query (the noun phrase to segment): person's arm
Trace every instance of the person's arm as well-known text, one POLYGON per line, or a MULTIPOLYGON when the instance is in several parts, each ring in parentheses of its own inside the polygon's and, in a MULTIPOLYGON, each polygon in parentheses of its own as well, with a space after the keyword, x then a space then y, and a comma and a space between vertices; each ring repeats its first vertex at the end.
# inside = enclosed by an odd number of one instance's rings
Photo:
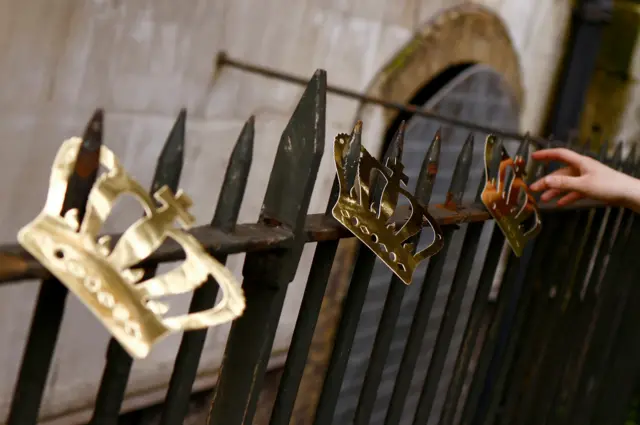
POLYGON ((556 161, 564 163, 566 167, 557 170, 539 180, 531 185, 531 189, 537 192, 542 192, 541 201, 548 201, 564 194, 558 201, 558 205, 567 205, 580 199, 587 198, 598 200, 614 205, 624 206, 640 213, 640 180, 613 169, 594 159, 563 148, 538 150, 532 154, 533 159, 541 161, 556 161))

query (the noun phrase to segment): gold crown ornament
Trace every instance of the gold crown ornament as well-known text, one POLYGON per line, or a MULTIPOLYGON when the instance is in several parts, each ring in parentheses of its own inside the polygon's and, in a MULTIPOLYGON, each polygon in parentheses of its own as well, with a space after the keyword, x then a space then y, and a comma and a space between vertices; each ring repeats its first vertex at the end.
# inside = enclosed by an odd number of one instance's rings
POLYGON ((526 161, 525 156, 527 152, 518 152, 513 160, 509 155, 503 145, 497 141, 495 136, 489 135, 485 142, 484 156, 485 174, 486 181, 481 197, 483 203, 498 225, 516 256, 520 258, 526 244, 540 233, 542 226, 535 198, 524 180, 526 161), (496 148, 499 148, 500 160, 496 175, 495 170, 491 170, 496 148), (507 171, 510 167, 512 171, 511 181, 507 182, 507 171), (524 223, 531 218, 534 219, 528 223, 524 223))
POLYGON ((404 167, 398 158, 386 157, 383 164, 370 155, 366 149, 359 144, 355 148, 351 138, 360 136, 362 123, 358 121, 352 135, 338 134, 334 141, 334 156, 339 186, 339 196, 332 210, 333 217, 337 220, 361 241, 407 285, 411 284, 413 272, 420 262, 436 254, 442 248, 443 242, 441 229, 436 221, 411 193, 405 188, 409 178, 402 172, 404 167), (425 225, 429 225, 434 231, 434 239, 430 245, 415 254, 415 240, 411 240, 419 234, 425 225), (410 211, 403 214, 397 207, 400 196, 409 201, 410 211), (353 154, 349 151, 354 148, 360 151, 356 152, 357 170, 345 160, 353 154), (383 180, 384 184, 376 188, 376 180, 383 180))
POLYGON ((61 212, 66 191, 82 141, 79 137, 63 142, 54 160, 46 203, 41 213, 31 222, 20 230, 18 237, 19 243, 85 304, 132 357, 145 358, 154 343, 172 332, 205 328, 230 321, 242 314, 245 304, 242 289, 229 270, 208 254, 193 236, 184 231, 195 222, 188 210, 192 203, 189 197, 180 190, 174 195, 166 185, 151 196, 132 178, 127 174, 111 150, 104 146, 100 148, 100 163, 107 171, 99 176, 89 195, 83 220, 79 223, 77 210, 71 209, 62 217, 61 212), (211 275, 222 288, 223 299, 212 309, 190 314, 164 318, 169 306, 155 298, 190 292, 206 281, 211 275), (145 215, 125 231, 112 248, 109 236, 99 237, 98 233, 118 198, 126 194, 134 195, 145 210, 145 215), (173 239, 184 248, 185 259, 179 266, 165 274, 143 280, 143 270, 134 267, 158 248, 167 237, 173 239), (176 220, 182 228, 173 227, 176 220))

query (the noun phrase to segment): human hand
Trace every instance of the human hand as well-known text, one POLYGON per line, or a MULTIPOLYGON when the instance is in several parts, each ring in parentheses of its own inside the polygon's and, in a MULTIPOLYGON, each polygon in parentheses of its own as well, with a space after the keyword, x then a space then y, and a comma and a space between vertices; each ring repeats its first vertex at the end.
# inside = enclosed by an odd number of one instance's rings
POLYGON ((610 204, 624 206, 640 212, 640 180, 634 178, 611 168, 594 159, 563 148, 554 148, 537 151, 532 154, 533 159, 540 161, 556 161, 564 163, 566 167, 557 170, 535 182, 530 187, 533 191, 542 192, 541 201, 548 201, 560 195, 564 195, 557 201, 558 205, 564 206, 583 198, 588 198, 605 202, 610 204))

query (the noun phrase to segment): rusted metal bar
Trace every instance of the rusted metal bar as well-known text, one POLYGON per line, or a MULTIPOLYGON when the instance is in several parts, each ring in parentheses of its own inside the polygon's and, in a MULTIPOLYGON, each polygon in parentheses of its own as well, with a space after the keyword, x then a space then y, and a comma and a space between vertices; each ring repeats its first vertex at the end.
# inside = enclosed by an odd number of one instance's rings
MULTIPOLYGON (((421 288, 418 301, 401 361, 385 420, 385 425, 396 424, 400 422, 422 346, 427 326, 446 261, 448 250, 457 227, 449 227, 443 230, 443 237, 444 245, 440 252, 430 259, 421 288)), ((474 135, 470 134, 462 148, 457 160, 446 197, 445 206, 453 209, 462 202, 462 198, 467 184, 473 156, 474 135)), ((419 407, 413 423, 421 419, 422 412, 419 407)))
MULTIPOLYGON (((533 419, 535 424, 535 417, 546 420, 555 413, 552 411, 554 397, 560 389, 562 373, 568 360, 566 344, 575 328, 572 323, 568 322, 567 309, 575 306, 580 299, 580 288, 567 287, 567 294, 561 294, 556 315, 552 320, 556 325, 554 330, 546 363, 541 364, 543 373, 541 381, 547 388, 540 388, 538 398, 534 403, 536 407, 533 419)), ((605 277, 609 281, 604 284, 614 287, 608 289, 615 291, 617 297, 625 291, 625 286, 621 280, 621 272, 626 269, 622 266, 628 253, 626 249, 632 229, 635 214, 629 210, 624 210, 621 227, 618 234, 620 239, 617 252, 612 252, 605 277)), ((605 334, 615 336, 616 318, 612 310, 607 310, 608 316, 598 318, 601 329, 606 329, 605 334)), ((631 173, 635 154, 635 148, 633 148, 624 167, 624 172, 631 173)), ((575 253, 579 250, 579 246, 574 246, 566 256, 577 258, 575 253)), ((585 224, 579 225, 578 230, 582 232, 585 224)), ((571 276, 566 276, 567 283, 571 283, 571 276)), ((571 215, 581 215, 586 212, 576 212, 571 215)), ((567 238, 579 242, 579 238, 567 238)), ((602 360, 602 364, 606 364, 606 360, 602 360)), ((568 261, 562 266, 567 267, 568 261)), ((623 302, 624 296, 619 302, 623 302)), ((595 384, 599 384, 597 378, 595 384)), ((623 308, 618 309, 621 313, 623 308)), ((630 259, 626 261, 634 262, 630 259)))
MULTIPOLYGON (((354 425, 369 425, 385 365, 395 331, 402 304, 406 286, 395 274, 390 283, 376 335, 355 414, 354 425)), ((441 148, 441 140, 440 131, 438 131, 427 151, 417 180, 415 194, 417 199, 424 205, 428 205, 430 200, 437 175, 438 164, 441 148)), ((410 243, 417 247, 419 240, 419 234, 410 243)))
MULTIPOLYGON (((133 363, 133 359, 124 349, 115 338, 111 338, 108 345, 105 365, 90 425, 116 425, 124 398, 127 384, 133 363)), ((186 112, 184 108, 179 114, 164 145, 157 162, 151 186, 151 194, 166 185, 175 193, 178 189, 179 182, 184 160, 184 152, 186 117, 186 112)), ((152 264, 145 267, 142 281, 151 278, 156 274, 157 264, 152 264)))
MULTIPOLYGON (((60 282, 48 274, 42 282, 35 308, 9 413, 7 425, 36 425, 40 407, 64 312, 68 289, 60 282)), ((97 110, 87 125, 83 137, 83 142, 77 156, 73 173, 70 177, 61 213, 61 215, 74 208, 78 210, 78 220, 84 217, 88 197, 97 175, 99 167, 100 149, 102 143, 103 119, 103 110, 97 110)), ((5 269, 0 263, 0 271, 5 269)))
MULTIPOLYGON (((330 360, 328 364, 313 423, 315 425, 324 425, 332 422, 348 361, 350 351, 353 344, 358 324, 371 278, 376 259, 375 254, 360 242, 350 285, 342 306, 342 314, 337 328, 330 360)), ((401 125, 397 133, 389 145, 383 157, 383 164, 392 161, 401 162, 404 142, 404 125, 401 125)), ((379 175, 371 189, 371 202, 381 202, 381 197, 384 187, 382 179, 379 175)))
MULTIPOLYGON (((590 256, 588 258, 590 264, 586 263, 587 258, 582 259, 580 267, 583 281, 580 296, 580 303, 571 317, 572 322, 571 327, 572 338, 566 342, 571 344, 571 350, 567 361, 569 365, 567 373, 560 384, 555 412, 552 412, 551 423, 562 423, 571 422, 572 413, 578 398, 580 381, 585 367, 585 357, 591 337, 591 324, 598 309, 599 297, 598 283, 601 278, 606 259, 610 253, 618 232, 619 222, 622 218, 621 210, 610 207, 598 209, 594 215, 593 234, 590 238, 589 245, 590 256)), ((621 150, 619 145, 612 158, 604 161, 615 167, 619 167, 621 163, 621 150)), ((606 147, 603 147, 600 157, 604 160, 606 156, 606 147)))
POLYGON ((623 260, 626 266, 619 281, 614 283, 629 287, 629 291, 623 302, 624 306, 621 312, 621 323, 612 346, 612 356, 604 364, 606 370, 602 375, 602 380, 598 394, 594 400, 594 412, 592 420, 592 424, 613 425, 624 423, 629 413, 633 391, 640 373, 640 364, 638 360, 640 353, 640 331, 637 326, 640 319, 640 310, 638 306, 640 302, 640 286, 636 285, 637 275, 640 269, 635 257, 640 243, 640 225, 637 214, 634 219, 634 227, 631 233, 629 242, 625 251, 623 260))
MULTIPOLYGON (((254 117, 252 116, 245 124, 231 155, 224 178, 213 219, 210 225, 224 231, 232 231, 235 227, 244 195, 251 166, 253 154, 254 136, 254 117)), ((184 332, 172 373, 160 420, 160 425, 171 425, 183 423, 187 414, 192 387, 196 377, 201 355, 206 339, 207 329, 184 332)), ((219 288, 215 279, 210 278, 205 283, 195 290, 190 304, 189 313, 194 313, 212 308, 215 303, 219 288)), ((227 254, 219 254, 215 258, 222 264, 226 264, 227 254)))
MULTIPOLYGON (((620 263, 626 266, 620 275, 619 281, 612 284, 617 286, 630 287, 621 312, 621 324, 612 346, 612 357, 604 365, 607 369, 602 375, 599 393, 596 398, 596 404, 592 423, 612 425, 625 422, 629 413, 633 391, 637 384, 637 380, 640 375, 640 364, 637 360, 640 353, 640 335, 637 324, 640 319, 640 310, 638 306, 640 299, 640 287, 635 284, 640 267, 635 258, 640 241, 640 217, 634 213, 632 226, 627 244, 620 263)), ((632 167, 634 176, 640 176, 639 161, 635 156, 635 149, 628 155, 634 162, 632 167)))
MULTIPOLYGON (((545 270, 542 297, 547 297, 544 310, 545 324, 540 327, 542 331, 541 338, 529 349, 536 354, 531 363, 526 365, 530 382, 538 379, 541 384, 539 388, 546 392, 539 397, 549 396, 547 400, 553 400, 550 394, 556 386, 557 377, 546 372, 554 369, 555 365, 540 366, 552 357, 557 340, 562 335, 561 324, 566 311, 565 307, 571 298, 573 288, 571 284, 571 275, 574 269, 573 262, 578 258, 575 254, 580 248, 581 239, 576 232, 583 232, 587 216, 581 216, 582 211, 566 212, 549 217, 547 221, 550 226, 555 226, 555 236, 568 243, 554 244, 543 248, 541 265, 545 270), (550 293, 557 294, 551 297, 550 293)), ((507 357, 501 361, 503 366, 499 372, 496 385, 490 395, 492 398, 488 413, 488 421, 492 420, 497 411, 506 377, 506 368, 510 367, 517 337, 524 318, 516 318, 516 323, 507 347, 507 357)), ((523 312, 527 310, 533 294, 533 287, 524 287, 525 296, 521 301, 516 317, 521 316, 523 312)), ((528 416, 545 415, 543 407, 535 403, 536 410, 528 416)), ((532 268, 530 273, 536 274, 537 270, 532 268)), ((547 242, 540 238, 538 243, 547 242)))
POLYGON ((458 408, 461 404, 461 394, 465 383, 470 362, 475 351, 479 334, 487 313, 489 295, 504 244, 505 238, 498 227, 494 226, 482 269, 466 327, 447 392, 439 424, 444 425, 452 425, 456 418, 458 408))
MULTIPOLYGON (((517 258, 509 253, 505 274, 502 280, 496 305, 492 312, 488 330, 482 344, 477 363, 462 414, 461 424, 468 425, 475 425, 483 422, 484 417, 487 413, 488 399, 493 391, 495 374, 504 354, 505 342, 512 330, 511 326, 522 291, 526 274, 533 254, 533 249, 539 240, 534 240, 526 246, 521 257, 517 258)), ((517 156, 528 157, 529 144, 524 140, 519 147, 517 156)))
MULTIPOLYGON (((287 358, 279 385, 269 424, 274 425, 289 425, 297 396, 302 379, 317 322, 319 317, 324 296, 338 247, 339 239, 318 242, 311 265, 305 291, 292 337, 287 358)), ((361 149, 361 124, 357 124, 349 141, 348 155, 344 160, 345 178, 349 185, 353 185, 356 178, 361 149)), ((339 196, 339 182, 335 178, 325 213, 325 217, 332 217, 332 210, 339 196)))
MULTIPOLYGON (((568 406, 571 393, 572 377, 577 369, 579 355, 577 347, 580 342, 579 332, 576 328, 576 321, 582 310, 582 291, 596 245, 605 214, 605 208, 596 208, 589 211, 581 211, 578 220, 587 221, 576 226, 583 235, 578 241, 580 245, 570 251, 573 257, 569 280, 567 288, 571 290, 570 294, 563 317, 570 332, 562 342, 562 348, 566 357, 564 375, 558 389, 555 404, 550 421, 558 420, 557 425, 567 423, 568 406)), ((530 311, 526 314, 528 318, 519 349, 519 359, 515 366, 509 385, 502 415, 503 422, 508 423, 521 420, 516 418, 522 410, 520 406, 523 397, 533 391, 533 380, 529 378, 531 365, 539 355, 540 345, 539 341, 550 331, 542 320, 547 313, 546 307, 549 297, 549 279, 539 282, 535 289, 530 311)), ((603 146, 598 159, 605 162, 607 155, 607 147, 603 146)), ((549 214, 547 222, 552 225, 560 219, 549 214)))
POLYGON ((305 245, 304 224, 325 144, 326 90, 326 72, 318 69, 308 84, 296 109, 282 135, 267 188, 260 217, 260 223, 285 227, 293 233, 293 242, 288 249, 277 252, 254 253, 247 255, 243 270, 244 280, 243 287, 247 301, 247 306, 242 316, 233 322, 226 347, 218 383, 215 390, 207 425, 239 425, 252 423, 286 293, 287 287, 294 277, 305 245))
POLYGON ((495 379, 495 388, 490 395, 486 417, 486 423, 504 423, 503 411, 506 400, 510 396, 509 383, 509 376, 519 372, 526 373, 527 367, 522 365, 520 369, 513 365, 515 358, 523 355, 522 346, 523 340, 526 340, 528 319, 535 305, 535 295, 541 290, 541 282, 544 278, 546 268, 545 259, 547 252, 553 248, 553 241, 556 234, 561 228, 559 222, 552 216, 546 215, 543 229, 534 248, 530 269, 523 284, 523 293, 520 300, 514 321, 512 333, 509 337, 504 356, 504 362, 495 379))
MULTIPOLYGON (((601 385, 613 344, 613 339, 617 333, 627 296, 631 289, 630 285, 634 283, 633 279, 623 280, 624 265, 633 264, 635 256, 629 249, 633 234, 640 232, 636 214, 630 210, 619 209, 611 244, 607 247, 609 252, 601 264, 603 271, 594 277, 593 288, 597 300, 589 327, 590 331, 588 335, 583 368, 577 395, 577 402, 573 409, 574 415, 571 420, 591 420, 600 391, 601 385)), ((623 171, 630 172, 635 162, 635 148, 622 166, 623 171)))
MULTIPOLYGON (((444 368, 447 356, 459 316, 463 300, 484 227, 484 223, 478 222, 471 224, 467 227, 447 299, 443 316, 440 323, 429 362, 426 376, 422 388, 413 422, 414 424, 427 423, 431 415, 433 406, 444 368)), ((476 202, 480 202, 485 183, 483 175, 475 198, 476 202)))
MULTIPOLYGON (((558 321, 563 305, 560 300, 564 296, 563 291, 567 290, 565 285, 568 276, 558 275, 566 270, 567 252, 559 246, 555 250, 550 252, 550 265, 552 272, 546 280, 538 302, 539 309, 535 316, 536 327, 530 337, 527 359, 523 364, 527 371, 526 388, 522 388, 522 398, 518 407, 515 419, 524 424, 534 419, 539 420, 548 413, 541 404, 545 403, 544 399, 548 393, 554 392, 550 381, 555 381, 555 377, 548 378, 544 365, 545 359, 553 355, 553 338, 559 327, 558 321), (551 290, 563 295, 554 297, 549 296, 551 290)), ((595 267, 590 275, 588 287, 593 288, 601 269, 610 250, 607 246, 616 233, 617 221, 605 213, 604 227, 600 246, 595 257, 595 267)), ((559 217, 566 232, 576 218, 569 217, 559 217)), ((619 164, 621 157, 621 150, 617 149, 612 160, 614 164, 619 164)), ((572 332, 580 331, 574 325, 572 332)), ((562 233, 562 237, 571 236, 566 233, 562 233)))
MULTIPOLYGON (((327 86, 327 92, 333 94, 352 99, 365 103, 372 104, 410 114, 432 119, 443 124, 447 124, 486 134, 492 134, 506 139, 523 140, 529 138, 537 147, 545 147, 549 145, 549 141, 545 138, 501 130, 501 129, 479 125, 469 121, 461 120, 444 116, 432 110, 425 109, 419 106, 402 104, 367 95, 341 87, 327 86)), ((217 57, 216 64, 217 69, 228 67, 274 79, 304 86, 308 81, 304 78, 281 71, 253 64, 230 57, 226 52, 220 52, 217 57)))
MULTIPOLYGON (((203 246, 210 254, 233 254, 245 252, 262 252, 287 248, 291 243, 294 235, 288 230, 281 227, 275 227, 264 223, 238 224, 233 231, 228 232, 205 225, 195 227, 189 231, 203 246)), ((17 281, 31 279, 47 279, 52 275, 18 244, 0 245, 0 285, 17 281)), ((441 227, 491 220, 490 216, 482 204, 458 205, 455 211, 440 205, 431 205, 426 209, 441 227)), ((310 214, 307 218, 303 231, 306 242, 321 242, 353 237, 352 235, 335 220, 322 214, 310 214)), ((168 240, 148 258, 137 266, 144 267, 153 264, 183 260, 185 255, 179 245, 172 240, 168 240)), ((593 208, 603 206, 603 203, 582 199, 569 207, 557 207, 553 202, 540 205, 540 211, 554 211, 593 208)), ((120 234, 112 234, 111 238, 114 245, 119 240, 120 234)))

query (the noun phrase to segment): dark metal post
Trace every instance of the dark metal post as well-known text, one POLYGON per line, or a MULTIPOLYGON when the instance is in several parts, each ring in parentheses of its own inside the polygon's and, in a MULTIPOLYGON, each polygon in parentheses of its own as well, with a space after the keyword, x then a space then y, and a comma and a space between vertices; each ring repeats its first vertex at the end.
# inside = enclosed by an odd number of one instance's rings
MULTIPOLYGON (((332 352, 317 407, 313 425, 323 425, 332 422, 349 356, 357 328, 376 258, 375 254, 360 242, 359 250, 349 288, 342 307, 342 314, 337 329, 332 352)), ((384 155, 383 162, 390 161, 401 161, 402 157, 404 138, 404 126, 401 126, 384 155)), ((384 189, 382 178, 378 178, 371 189, 372 194, 370 198, 373 202, 380 202, 382 193, 384 189)))
MULTIPOLYGON (((495 385, 494 379, 498 366, 501 362, 504 352, 506 341, 512 330, 513 321, 518 303, 522 293, 524 281, 533 253, 533 249, 538 241, 534 240, 526 246, 520 259, 510 255, 508 259, 506 272, 501 284, 498 298, 487 333, 484 339, 471 385, 468 396, 465 402, 461 424, 467 425, 482 423, 488 407, 488 399, 495 385)), ((520 143, 517 155, 527 159, 529 151, 529 144, 526 140, 520 143)))
MULTIPOLYGON (((122 347, 116 339, 112 338, 109 342, 106 362, 93 414, 90 425, 116 425, 125 393, 133 361, 131 357, 122 347)), ((151 194, 166 185, 175 193, 178 187, 183 161, 186 115, 186 110, 182 109, 166 141, 158 160, 151 187, 151 194)), ((157 265, 144 269, 143 281, 156 275, 157 265)))
MULTIPOLYGON (((68 292, 67 288, 55 278, 49 278, 42 282, 31 324, 9 413, 7 425, 36 425, 40 407, 64 312, 66 299, 68 292)), ((88 197, 98 173, 103 126, 103 110, 97 110, 89 122, 83 136, 83 142, 77 156, 74 171, 69 181, 61 214, 71 209, 77 209, 79 222, 84 216, 88 197)))
MULTIPOLYGON (((398 277, 394 275, 390 284, 377 331, 374 343, 355 414, 354 425, 369 425, 381 380, 385 363, 387 358, 399 315, 406 286, 398 277)), ((438 164, 441 147, 441 141, 440 132, 438 131, 427 151, 418 177, 415 195, 422 205, 428 205, 430 200, 438 169, 438 164)), ((417 247, 419 239, 419 234, 410 243, 417 247)))
MULTIPOLYGON (((245 124, 231 155, 224 178, 211 226, 230 233, 235 227, 244 195, 252 161, 254 140, 254 117, 252 116, 245 124)), ((193 384, 195 380, 208 329, 203 329, 184 333, 174 366, 160 421, 162 425, 182 424, 187 414, 193 384)), ((218 293, 219 287, 214 278, 210 279, 194 291, 189 313, 193 313, 213 308, 218 293)), ((227 255, 223 254, 215 257, 222 264, 226 263, 227 255)))
MULTIPOLYGON (((280 382, 269 425, 288 425, 291 417, 312 341, 313 336, 319 316, 323 299, 338 246, 339 240, 318 242, 313 258, 305 291, 289 348, 289 352, 280 382)), ((346 180, 351 185, 355 182, 361 151, 361 123, 357 123, 349 141, 348 156, 344 159, 346 180)), ((332 214, 332 210, 339 196, 339 185, 336 177, 334 182, 325 214, 329 218, 332 214)))
MULTIPOLYGON (((403 412, 412 379, 414 375, 416 365, 439 284, 444 268, 449 247, 457 227, 451 226, 443 229, 443 238, 444 244, 442 250, 430 259, 424 279, 407 341, 402 358, 385 420, 385 425, 399 424, 403 412)), ((473 135, 469 135, 459 155, 452 177, 445 204, 446 208, 455 209, 461 202, 467 184, 473 156, 473 135)))
POLYGON ((265 253, 247 255, 243 270, 245 295, 248 303, 244 314, 233 323, 227 344, 219 380, 214 393, 211 410, 207 421, 208 425, 247 425, 252 423, 259 394, 270 355, 288 284, 293 280, 305 242, 304 227, 307 212, 324 148, 325 139, 326 89, 326 71, 318 70, 309 83, 281 138, 260 216, 260 222, 289 229, 294 232, 294 242, 288 249, 265 253))

